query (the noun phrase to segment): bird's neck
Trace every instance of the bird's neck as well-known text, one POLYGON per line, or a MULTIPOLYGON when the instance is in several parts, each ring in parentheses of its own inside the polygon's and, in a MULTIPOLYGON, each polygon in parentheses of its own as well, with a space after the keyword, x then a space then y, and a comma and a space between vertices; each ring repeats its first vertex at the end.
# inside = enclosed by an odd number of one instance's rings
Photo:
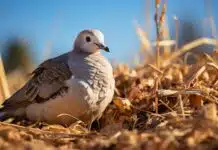
POLYGON ((75 48, 72 50, 73 53, 85 55, 100 55, 101 54, 99 50, 98 50, 94 52, 86 52, 81 49, 82 48, 77 48, 73 47, 75 48))

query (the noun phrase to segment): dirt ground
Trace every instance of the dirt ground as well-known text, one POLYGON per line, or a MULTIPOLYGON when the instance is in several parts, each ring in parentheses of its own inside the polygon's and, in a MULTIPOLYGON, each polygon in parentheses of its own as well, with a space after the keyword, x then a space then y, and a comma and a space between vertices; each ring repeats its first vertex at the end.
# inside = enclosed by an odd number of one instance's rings
MULTIPOLYGON (((172 116, 165 120, 159 122, 158 116, 144 122, 141 122, 138 126, 133 129, 125 129, 125 127, 119 123, 109 125, 97 131, 88 131, 77 123, 68 128, 57 125, 46 125, 38 124, 26 126, 15 125, 4 123, 0 123, 0 149, 36 149, 34 150, 42 149, 46 149, 50 150, 57 149, 63 150, 68 149, 135 149, 208 149, 214 149, 218 148, 218 123, 217 118, 213 118, 216 111, 215 105, 211 104, 205 106, 201 112, 199 112, 200 115, 193 118, 189 118, 183 119, 172 116), (139 126, 144 126, 143 129, 139 126)), ((133 126, 133 124, 129 124, 129 126, 133 126)))

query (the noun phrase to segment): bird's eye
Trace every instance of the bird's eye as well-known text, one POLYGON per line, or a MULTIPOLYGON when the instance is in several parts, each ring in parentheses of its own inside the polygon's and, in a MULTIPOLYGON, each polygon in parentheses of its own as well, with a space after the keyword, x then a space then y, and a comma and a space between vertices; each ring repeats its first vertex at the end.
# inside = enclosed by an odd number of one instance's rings
POLYGON ((87 42, 91 42, 91 38, 88 36, 87 35, 86 40, 87 42))

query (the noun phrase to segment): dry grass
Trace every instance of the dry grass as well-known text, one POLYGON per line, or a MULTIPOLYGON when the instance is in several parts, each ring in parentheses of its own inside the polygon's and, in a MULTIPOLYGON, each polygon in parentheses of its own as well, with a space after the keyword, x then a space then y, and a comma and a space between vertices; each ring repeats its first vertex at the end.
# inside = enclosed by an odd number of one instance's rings
MULTIPOLYGON (((9 89, 8 86, 6 77, 4 69, 4 67, 1 56, 0 54, 0 100, 8 98, 10 95, 9 89)), ((2 102, 2 101, 0 102, 1 104, 2 102)))

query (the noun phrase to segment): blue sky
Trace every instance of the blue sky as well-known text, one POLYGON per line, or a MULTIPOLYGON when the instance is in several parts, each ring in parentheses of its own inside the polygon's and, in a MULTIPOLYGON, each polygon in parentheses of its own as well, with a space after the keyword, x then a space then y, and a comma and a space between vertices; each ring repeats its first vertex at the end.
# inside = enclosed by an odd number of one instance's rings
MULTIPOLYGON (((56 56, 64 52, 69 51, 72 47, 73 41, 78 32, 84 29, 91 28, 97 28, 103 31, 105 35, 105 39, 111 50, 111 54, 103 54, 110 59, 114 59, 120 62, 128 62, 139 49, 139 41, 134 29, 134 20, 136 20, 140 23, 142 27, 146 27, 151 22, 152 27, 147 30, 152 31, 150 38, 153 39, 155 35, 153 22, 154 0, 150 0, 151 15, 150 17, 152 20, 145 21, 145 17, 147 6, 146 0, 65 0, 0 0, 0 43, 4 43, 9 37, 16 36, 26 39, 30 44, 31 49, 37 63, 43 59, 43 53, 50 43, 52 46, 52 52, 50 57, 56 56)), ((189 17, 191 16, 197 18, 195 22, 197 28, 202 28, 203 20, 207 15, 207 11, 205 9, 204 0, 168 0, 167 14, 169 23, 173 29, 173 16, 175 15, 179 18, 189 17)), ((211 14, 214 16, 217 25, 218 17, 218 0, 212 0, 211 14)))

